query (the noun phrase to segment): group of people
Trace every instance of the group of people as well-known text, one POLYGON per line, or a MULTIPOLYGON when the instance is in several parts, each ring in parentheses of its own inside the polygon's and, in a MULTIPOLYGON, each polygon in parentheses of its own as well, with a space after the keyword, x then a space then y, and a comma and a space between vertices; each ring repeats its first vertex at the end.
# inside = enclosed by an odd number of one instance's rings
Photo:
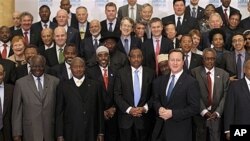
MULTIPOLYGON (((128 4, 117 8, 115 3, 109 1, 105 6, 106 19, 102 21, 95 19, 88 23, 88 9, 83 6, 76 7, 76 14, 70 11, 71 5, 69 0, 61 0, 60 7, 52 21, 50 21, 50 7, 43 4, 39 9, 40 21, 33 23, 33 15, 28 12, 13 12, 13 27, 0 26, 0 141, 122 141, 217 141, 230 140, 230 125, 237 124, 250 124, 250 85, 250 16, 242 20, 240 11, 230 6, 231 0, 221 0, 221 6, 217 7, 211 4, 206 5, 205 9, 199 6, 199 0, 190 0, 190 5, 185 6, 185 0, 173 0, 174 14, 162 18, 152 17, 153 7, 148 3, 141 5, 135 0, 127 0, 128 4)), ((250 0, 247 6, 250 13, 250 0)))

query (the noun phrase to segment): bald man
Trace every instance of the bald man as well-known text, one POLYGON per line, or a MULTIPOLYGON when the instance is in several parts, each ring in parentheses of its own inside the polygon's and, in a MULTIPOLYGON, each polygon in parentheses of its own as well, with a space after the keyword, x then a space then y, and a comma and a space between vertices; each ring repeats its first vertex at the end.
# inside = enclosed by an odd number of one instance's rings
POLYGON ((16 30, 20 29, 21 24, 20 21, 20 12, 16 11, 14 13, 13 11, 12 18, 13 22, 13 26, 11 27, 10 28, 11 32, 15 31, 16 30))

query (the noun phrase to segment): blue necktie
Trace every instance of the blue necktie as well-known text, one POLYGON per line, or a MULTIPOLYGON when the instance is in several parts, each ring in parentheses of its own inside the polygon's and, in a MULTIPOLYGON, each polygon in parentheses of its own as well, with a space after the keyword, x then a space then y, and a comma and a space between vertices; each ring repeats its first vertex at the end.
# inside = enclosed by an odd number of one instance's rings
POLYGON ((138 104, 140 99, 141 92, 140 87, 140 83, 138 73, 140 71, 136 70, 134 72, 134 77, 133 75, 134 79, 133 87, 134 93, 134 105, 136 108, 138 104))
POLYGON ((128 56, 129 52, 129 48, 128 45, 129 47, 128 43, 128 39, 124 39, 124 45, 125 51, 128 56))
POLYGON ((40 77, 37 77, 38 87, 38 91, 41 97, 43 94, 43 90, 41 81, 40 77))
POLYGON ((108 31, 111 32, 113 31, 112 26, 113 23, 109 23, 109 27, 108 31))
POLYGON ((242 54, 238 54, 237 63, 237 78, 240 79, 242 78, 241 71, 242 73, 242 62, 241 58, 242 54))
POLYGON ((175 79, 175 75, 172 75, 171 77, 171 81, 169 85, 166 97, 167 97, 167 101, 169 101, 170 97, 171 97, 172 91, 174 87, 175 79))

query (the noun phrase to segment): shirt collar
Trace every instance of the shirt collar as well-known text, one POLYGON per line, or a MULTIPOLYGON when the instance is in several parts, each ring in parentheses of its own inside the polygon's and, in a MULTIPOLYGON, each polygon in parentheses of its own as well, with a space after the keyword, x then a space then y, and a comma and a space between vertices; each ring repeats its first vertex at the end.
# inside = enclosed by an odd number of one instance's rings
POLYGON ((214 74, 214 67, 210 70, 205 67, 206 74, 207 72, 211 72, 209 73, 214 74))
POLYGON ((250 81, 245 75, 245 78, 247 85, 250 85, 250 81))
POLYGON ((80 79, 79 79, 73 76, 73 78, 74 82, 81 81, 82 83, 85 79, 85 75, 80 79))
POLYGON ((142 67, 141 65, 138 69, 135 68, 131 66, 132 72, 136 71, 137 70, 138 70, 139 73, 143 72, 142 71, 142 67))
POLYGON ((56 51, 60 51, 58 50, 60 49, 62 48, 64 51, 64 48, 66 45, 67 44, 63 45, 63 47, 58 47, 60 46, 56 45, 56 51))
MULTIPOLYGON (((44 74, 43 74, 39 77, 42 82, 44 79, 44 74)), ((32 75, 35 81, 36 80, 37 80, 38 77, 37 77, 32 74, 32 75)))
POLYGON ((0 85, 0 88, 4 87, 4 83, 3 81, 0 85))
POLYGON ((183 72, 183 68, 181 71, 174 74, 171 72, 170 77, 173 75, 175 75, 175 78, 179 78, 183 72))
POLYGON ((153 41, 156 42, 156 40, 160 40, 161 42, 162 36, 158 37, 160 38, 157 38, 153 36, 152 37, 153 41))

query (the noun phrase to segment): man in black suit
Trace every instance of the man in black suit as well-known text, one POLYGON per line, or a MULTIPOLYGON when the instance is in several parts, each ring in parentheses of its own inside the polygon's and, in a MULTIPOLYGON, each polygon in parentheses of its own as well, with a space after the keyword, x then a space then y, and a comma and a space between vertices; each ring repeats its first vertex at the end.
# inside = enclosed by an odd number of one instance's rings
POLYGON ((192 116, 193 116, 199 113, 200 105, 199 86, 197 81, 192 77, 183 71, 184 60, 184 56, 183 52, 177 49, 172 49, 169 54, 169 65, 171 72, 169 75, 165 75, 161 76, 154 81, 153 86, 153 105, 157 115, 156 121, 154 129, 152 136, 152 141, 192 141, 192 116))
MULTIPOLYGON (((245 30, 249 30, 250 28, 250 16, 247 17, 240 22, 240 27, 241 27, 245 30)), ((250 12, 250 1, 249 0, 247 6, 248 4, 247 10, 248 8, 248 12, 250 12)))
POLYGON ((141 50, 138 48, 131 48, 129 55, 130 66, 127 66, 119 70, 115 82, 114 94, 115 96, 115 101, 118 107, 118 123, 120 134, 120 141, 147 141, 150 137, 149 133, 151 127, 150 123, 152 122, 149 115, 149 108, 151 108, 151 104, 149 101, 151 97, 151 85, 154 78, 154 71, 146 67, 142 67, 142 63, 143 57, 141 50))
POLYGON ((155 70, 155 71, 158 76, 159 71, 157 57, 158 55, 163 53, 164 54, 169 53, 170 50, 174 48, 173 47, 172 41, 162 36, 163 26, 163 25, 160 19, 158 18, 152 18, 150 22, 150 26, 152 35, 152 38, 147 40, 142 44, 143 60, 143 65, 155 70))
POLYGON ((57 27, 56 29, 55 27, 54 34, 54 38, 55 42, 54 47, 51 48, 46 50, 44 55, 46 59, 47 65, 51 67, 55 65, 63 63, 64 61, 63 51, 65 46, 66 46, 67 34, 64 28, 62 27, 57 27))
POLYGON ((0 92, 1 90, 0 97, 0 117, 0 140, 3 141, 12 141, 12 136, 11 119, 11 112, 12 102, 12 98, 14 87, 13 85, 8 84, 4 83, 5 72, 4 68, 2 64, 0 64, 0 92))
POLYGON ((11 33, 13 33, 13 31, 20 29, 21 24, 20 23, 20 12, 15 11, 14 13, 13 11, 12 18, 13 22, 13 26, 10 27, 11 33))
POLYGON ((53 29, 49 28, 46 28, 42 30, 41 33, 41 37, 43 44, 44 45, 40 45, 38 48, 40 54, 43 55, 44 55, 44 54, 46 50, 51 48, 54 47, 54 43, 55 45, 53 37, 54 32, 53 29))
POLYGON ((31 26, 32 28, 33 17, 31 13, 27 12, 22 12, 20 16, 21 24, 21 28, 19 29, 14 31, 13 33, 13 37, 17 35, 23 36, 26 44, 28 45, 29 44, 33 44, 38 46, 40 42, 39 39, 39 34, 41 34, 37 32, 36 29, 32 29, 31 26))
POLYGON ((204 16, 204 8, 203 8, 198 5, 199 1, 200 0, 190 0, 190 5, 187 6, 185 10, 185 14, 187 14, 187 15, 197 19, 198 21, 202 19, 204 16))
POLYGON ((77 24, 74 26, 73 27, 79 31, 81 39, 82 40, 87 37, 90 37, 91 35, 89 29, 90 28, 89 25, 90 27, 88 20, 87 22, 88 17, 88 13, 87 8, 83 6, 79 6, 78 8, 77 6, 76 12, 77 24))
POLYGON ((195 141, 205 141, 209 139, 215 141, 220 141, 221 137, 221 130, 222 130, 221 126, 223 121, 222 117, 224 109, 224 104, 227 93, 229 82, 229 74, 225 71, 219 68, 215 67, 216 53, 214 49, 210 48, 203 49, 203 65, 195 68, 191 70, 192 76, 198 81, 200 88, 200 113, 194 116, 195 132, 195 141))
MULTIPOLYGON (((77 24, 76 14, 71 12, 70 9, 72 5, 71 6, 70 0, 61 0, 60 4, 60 8, 66 10, 68 14, 66 15, 68 15, 68 19, 67 24, 69 27, 75 27, 77 24)), ((54 17, 53 20, 54 23, 57 23, 58 21, 57 22, 56 17, 54 17)))
POLYGON ((216 8, 216 10, 220 15, 223 21, 223 25, 226 26, 228 25, 228 22, 229 16, 231 13, 237 11, 235 12, 240 12, 239 10, 234 8, 230 6, 231 0, 220 0, 222 4, 222 5, 216 8))
POLYGON ((16 77, 15 70, 16 68, 15 63, 7 59, 4 59, 0 58, 0 64, 3 65, 5 72, 4 82, 10 84, 8 83, 12 84, 15 84, 16 77))
POLYGON ((137 0, 127 0, 128 4, 124 5, 120 7, 119 6, 118 13, 118 18, 121 19, 124 17, 128 17, 134 20, 135 21, 137 21, 141 19, 140 14, 140 10, 141 12, 142 5, 138 4, 137 5, 137 0))
POLYGON ((29 74, 30 70, 30 66, 31 58, 34 56, 39 54, 38 51, 37 47, 34 45, 28 45, 25 49, 24 51, 25 59, 27 63, 27 64, 22 65, 17 67, 16 70, 16 80, 20 78, 29 74))
POLYGON ((56 18, 58 26, 58 27, 62 27, 66 30, 67 36, 67 43, 72 43, 76 44, 77 47, 79 47, 80 43, 80 35, 77 29, 76 29, 72 27, 67 25, 68 23, 68 17, 69 19, 67 11, 63 10, 65 9, 60 9, 57 13, 56 18))
POLYGON ((75 57, 72 61, 70 66, 73 77, 69 80, 63 81, 59 84, 57 93, 56 114, 56 135, 57 141, 84 141, 82 140, 89 141, 103 141, 104 129, 104 122, 102 92, 102 88, 100 84, 96 81, 92 80, 85 76, 85 61, 79 57, 75 57))
POLYGON ((140 21, 145 23, 145 31, 147 39, 151 39, 151 35, 152 36, 149 23, 153 14, 153 6, 148 3, 146 3, 142 5, 142 10, 141 8, 140 14, 141 18, 140 21))
POLYGON ((226 134, 227 139, 230 140, 230 125, 236 124, 243 125, 249 125, 250 123, 250 116, 249 111, 250 113, 250 107, 249 103, 250 103, 249 95, 250 73, 250 60, 247 60, 244 65, 244 70, 245 76, 244 78, 237 81, 235 81, 231 83, 230 84, 227 96, 225 101, 224 114, 224 130, 226 134))
POLYGON ((194 18, 189 16, 190 15, 185 14, 185 0, 173 0, 173 6, 174 12, 175 14, 162 18, 163 25, 171 21, 171 22, 175 23, 177 30, 177 34, 179 40, 183 34, 188 34, 190 30, 195 29, 199 29, 198 21, 194 18))
POLYGON ((12 35, 10 30, 7 26, 4 26, 0 27, 0 48, 1 56, 3 59, 7 59, 9 56, 13 55, 13 51, 11 47, 11 37, 12 35))
MULTIPOLYGON (((39 14, 41 21, 35 22, 37 23, 32 24, 32 29, 39 33, 41 33, 42 30, 46 28, 56 29, 55 28, 57 25, 54 23, 50 21, 50 16, 51 12, 49 7, 46 5, 42 5, 39 9, 39 14)), ((39 46, 43 45, 42 39, 41 38, 41 34, 37 34, 39 35, 39 42, 40 40, 39 46)))
POLYGON ((105 46, 101 46, 97 48, 96 53, 96 59, 98 63, 98 64, 86 70, 86 76, 102 83, 102 88, 104 92, 102 96, 103 97, 104 115, 105 120, 104 123, 105 132, 104 135, 104 140, 107 141, 117 141, 119 136, 118 126, 117 117, 117 107, 114 101, 114 82, 116 77, 116 73, 109 65, 109 50, 105 46))
POLYGON ((117 45, 117 49, 119 50, 128 56, 131 48, 136 47, 141 48, 141 43, 142 43, 140 39, 136 37, 131 35, 132 31, 133 33, 133 28, 134 22, 131 18, 125 17, 123 18, 122 18, 120 26, 121 33, 120 40, 117 45))
POLYGON ((64 54, 65 61, 64 63, 56 65, 55 66, 51 68, 51 73, 53 74, 62 81, 71 79, 72 77, 72 73, 70 67, 71 61, 78 55, 76 46, 73 44, 67 44, 64 49, 63 56, 64 54))
POLYGON ((177 33, 176 27, 174 23, 170 22, 168 22, 164 27, 164 32, 166 37, 171 40, 173 44, 173 48, 180 48, 179 44, 180 42, 180 40, 176 37, 177 33))
POLYGON ((244 74, 243 73, 243 66, 244 62, 245 62, 250 59, 250 55, 249 55, 244 47, 246 43, 245 39, 242 33, 235 33, 232 37, 232 43, 234 50, 234 51, 229 53, 225 53, 223 57, 224 66, 224 70, 225 70, 229 73, 230 77, 230 80, 235 80, 243 78, 244 74))
POLYGON ((90 30, 91 35, 90 37, 86 37, 85 39, 81 41, 80 50, 79 48, 80 56, 84 58, 85 58, 86 62, 87 61, 92 58, 93 55, 95 55, 96 50, 99 46, 100 44, 101 34, 100 35, 101 29, 101 25, 99 21, 95 19, 91 21, 89 26, 90 26, 89 32, 90 30))
POLYGON ((184 71, 188 73, 190 73, 192 69, 202 65, 202 56, 194 53, 192 53, 192 50, 191 52, 193 42, 192 37, 189 35, 183 35, 181 39, 180 44, 181 49, 183 52, 185 57, 184 62, 185 62, 184 65, 184 71))
POLYGON ((117 9, 116 4, 112 2, 108 2, 105 6, 105 11, 106 19, 102 21, 101 22, 101 33, 102 35, 106 33, 107 32, 116 32, 119 36, 120 34, 120 19, 119 19, 115 16, 117 16, 117 9))

